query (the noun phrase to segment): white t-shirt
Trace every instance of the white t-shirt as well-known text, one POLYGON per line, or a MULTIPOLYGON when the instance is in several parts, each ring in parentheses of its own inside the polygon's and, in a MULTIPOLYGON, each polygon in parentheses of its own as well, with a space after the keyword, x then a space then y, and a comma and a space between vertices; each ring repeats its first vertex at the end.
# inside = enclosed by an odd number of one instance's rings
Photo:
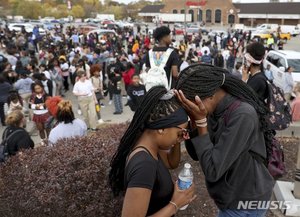
POLYGON ((210 55, 210 51, 209 47, 205 46, 201 48, 201 52, 203 56, 205 53, 205 51, 207 51, 207 55, 210 55))
POLYGON ((57 125, 57 126, 52 129, 49 135, 49 140, 50 144, 55 144, 58 140, 63 139, 70 138, 78 136, 85 136, 87 133, 87 126, 84 121, 83 121, 79 119, 76 119, 71 123, 66 124, 62 122, 57 125))
POLYGON ((48 72, 47 70, 41 73, 45 74, 46 78, 50 80, 51 80, 51 76, 49 70, 48 72))
POLYGON ((91 80, 87 80, 87 78, 84 82, 80 81, 80 80, 76 82, 73 89, 73 93, 76 94, 83 94, 87 96, 92 96, 94 91, 94 90, 91 80))

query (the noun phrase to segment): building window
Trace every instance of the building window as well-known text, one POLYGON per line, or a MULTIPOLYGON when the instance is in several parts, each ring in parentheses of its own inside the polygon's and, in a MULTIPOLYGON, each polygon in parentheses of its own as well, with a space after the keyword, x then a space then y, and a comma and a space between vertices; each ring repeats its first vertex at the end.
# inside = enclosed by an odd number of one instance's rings
POLYGON ((228 24, 234 24, 235 22, 235 15, 232 15, 232 14, 228 16, 228 24))
POLYGON ((211 23, 212 19, 212 12, 209 8, 207 11, 206 9, 206 23, 211 23))
POLYGON ((201 9, 199 9, 198 12, 198 22, 202 22, 203 18, 203 13, 201 9))
POLYGON ((194 22, 194 10, 189 10, 189 14, 191 14, 191 22, 194 22))
POLYGON ((221 23, 221 17, 222 13, 221 10, 217 9, 215 12, 215 23, 221 23))
POLYGON ((180 12, 181 14, 185 14, 185 10, 183 8, 180 12))
POLYGON ((177 14, 178 12, 175 8, 173 11, 173 14, 177 14))

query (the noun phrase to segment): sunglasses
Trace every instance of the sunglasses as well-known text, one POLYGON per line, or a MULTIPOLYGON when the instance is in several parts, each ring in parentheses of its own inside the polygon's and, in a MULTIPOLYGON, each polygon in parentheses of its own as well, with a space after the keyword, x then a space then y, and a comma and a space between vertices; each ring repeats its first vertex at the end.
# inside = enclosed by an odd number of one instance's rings
POLYGON ((182 131, 182 135, 183 139, 187 140, 191 138, 190 137, 189 135, 191 131, 187 129, 176 126, 175 128, 180 129, 182 131))

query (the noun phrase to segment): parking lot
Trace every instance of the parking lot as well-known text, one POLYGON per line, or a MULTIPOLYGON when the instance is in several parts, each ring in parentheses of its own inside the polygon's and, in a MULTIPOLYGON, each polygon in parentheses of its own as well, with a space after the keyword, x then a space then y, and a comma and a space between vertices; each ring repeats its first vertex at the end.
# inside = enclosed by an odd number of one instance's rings
MULTIPOLYGON (((105 108, 102 108, 101 113, 102 113, 102 117, 106 124, 117 123, 123 122, 130 121, 133 115, 128 106, 124 108, 124 112, 123 115, 119 116, 113 115, 114 110, 114 106, 112 105, 108 105, 108 99, 105 99, 104 103, 106 104, 105 108)), ((300 36, 296 36, 298 37, 293 37, 284 45, 284 49, 286 50, 290 50, 299 51, 300 53, 300 36)), ((66 95, 66 98, 72 101, 73 105, 73 110, 77 117, 82 118, 82 116, 77 115, 77 101, 76 96, 75 98, 70 90, 66 95)), ((207 26, 209 27, 205 27, 208 31, 213 30, 225 30, 225 31, 229 28, 225 26, 207 26)), ((36 132, 35 132, 32 137, 36 144, 40 143, 40 139, 36 132)), ((32 131, 33 126, 33 122, 28 122, 27 130, 32 131)), ((148 27, 150 29, 155 29, 155 24, 149 22, 148 27)), ((4 129, 1 125, 0 128, 0 134, 1 136, 4 129)), ((178 36, 176 37, 177 41, 182 40, 182 36, 178 36)), ((126 102, 126 98, 123 98, 123 104, 127 103, 126 102)), ((76 26, 78 24, 68 24, 65 26, 72 25, 76 26)), ((203 36, 203 39, 207 40, 207 36, 203 36)), ((144 30, 146 26, 142 26, 142 30, 144 30)), ((173 25, 168 26, 172 29, 173 25)))

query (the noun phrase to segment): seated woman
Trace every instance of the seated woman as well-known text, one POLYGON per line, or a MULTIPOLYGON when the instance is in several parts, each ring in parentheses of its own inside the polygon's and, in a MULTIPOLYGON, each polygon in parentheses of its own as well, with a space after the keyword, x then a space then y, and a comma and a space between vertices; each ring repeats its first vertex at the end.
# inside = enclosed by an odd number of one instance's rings
POLYGON ((119 147, 112 160, 109 178, 110 185, 116 197, 121 192, 125 194, 122 212, 122 217, 139 217, 152 216, 169 217, 175 214, 179 208, 193 201, 194 197, 194 185, 186 190, 179 190, 177 184, 174 185, 168 169, 178 167, 180 159, 180 144, 183 139, 188 137, 188 133, 186 129, 188 122, 188 116, 182 107, 180 107, 172 92, 168 92, 164 87, 154 87, 147 93, 140 106, 135 113, 134 117, 127 130, 121 139, 119 147))
POLYGON ((32 139, 30 137, 28 133, 24 128, 26 121, 26 120, 21 110, 16 110, 7 115, 6 119, 6 123, 7 127, 4 131, 2 136, 2 140, 7 139, 7 152, 9 156, 14 155, 22 149, 25 149, 34 148, 34 143, 32 139), (12 135, 11 137, 9 136, 12 135))
POLYGON ((70 138, 78 136, 85 136, 87 133, 87 127, 84 121, 83 121, 79 119, 75 118, 72 108, 72 105, 70 101, 66 100, 62 100, 58 105, 58 108, 56 116, 58 123, 58 125, 52 129, 49 135, 49 140, 50 144, 55 144, 58 140, 66 138, 70 138))

